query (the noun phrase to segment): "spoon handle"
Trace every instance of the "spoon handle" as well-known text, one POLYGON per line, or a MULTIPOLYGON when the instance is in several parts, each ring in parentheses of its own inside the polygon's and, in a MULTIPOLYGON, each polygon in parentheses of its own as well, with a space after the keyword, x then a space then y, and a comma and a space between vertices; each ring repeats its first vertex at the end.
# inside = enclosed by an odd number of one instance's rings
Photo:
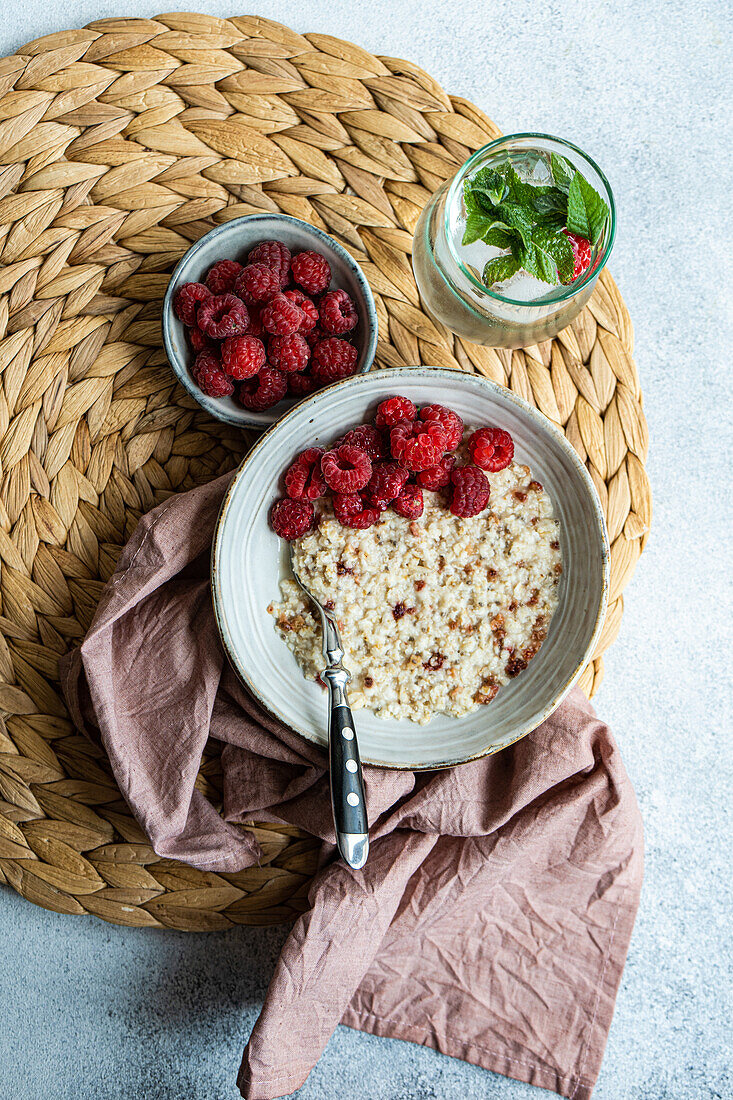
POLYGON ((340 663, 323 670, 322 676, 329 686, 329 747, 332 808, 338 846, 341 856, 350 867, 358 869, 365 865, 369 848, 367 815, 362 770, 352 713, 348 703, 346 688, 350 673, 340 663))

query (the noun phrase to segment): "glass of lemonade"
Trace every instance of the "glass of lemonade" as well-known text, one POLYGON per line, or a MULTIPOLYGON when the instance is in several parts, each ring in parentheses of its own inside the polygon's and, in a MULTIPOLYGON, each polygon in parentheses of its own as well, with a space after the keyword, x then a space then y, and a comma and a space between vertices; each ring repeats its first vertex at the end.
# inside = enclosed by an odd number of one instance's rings
POLYGON ((528 133, 508 136, 488 144, 472 155, 452 178, 431 197, 420 218, 414 235, 412 263, 417 284, 427 310, 455 333, 475 343, 510 348, 529 346, 550 338, 573 321, 588 300, 611 251, 615 235, 615 207, 610 185, 597 165, 575 145, 548 135, 528 133))

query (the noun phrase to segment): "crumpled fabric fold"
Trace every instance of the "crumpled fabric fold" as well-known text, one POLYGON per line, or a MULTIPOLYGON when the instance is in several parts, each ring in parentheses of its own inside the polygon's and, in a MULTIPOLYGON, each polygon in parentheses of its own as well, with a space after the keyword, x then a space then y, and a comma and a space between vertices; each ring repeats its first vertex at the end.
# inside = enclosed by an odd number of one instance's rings
POLYGON ((577 1100, 588 1100, 597 1079, 639 900, 643 868, 643 835, 637 803, 611 732, 577 688, 539 729, 502 752, 450 770, 417 773, 365 767, 371 850, 366 868, 356 873, 336 858, 325 754, 262 711, 230 669, 221 649, 210 599, 209 552, 218 510, 231 474, 174 498, 141 519, 103 595, 84 644, 62 660, 62 686, 75 725, 105 746, 118 785, 157 853, 209 871, 230 872, 258 863, 260 846, 237 824, 253 820, 296 825, 323 840, 319 869, 309 889, 309 908, 294 924, 277 963, 263 1008, 245 1049, 237 1084, 245 1100, 267 1100, 291 1094, 301 1086, 339 1023, 384 1036, 409 1040, 577 1100), (220 812, 193 786, 207 739, 222 741, 223 805, 220 812))

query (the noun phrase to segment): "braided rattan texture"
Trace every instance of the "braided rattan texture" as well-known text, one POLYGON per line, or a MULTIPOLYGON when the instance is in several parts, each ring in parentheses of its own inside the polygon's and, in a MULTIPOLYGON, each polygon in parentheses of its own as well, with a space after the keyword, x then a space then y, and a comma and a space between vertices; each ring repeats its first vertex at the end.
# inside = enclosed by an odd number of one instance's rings
MULTIPOLYGON (((236 465, 249 440, 205 416, 174 380, 161 348, 160 309, 170 270, 190 244, 217 223, 259 211, 281 211, 314 223, 342 241, 363 267, 375 293, 379 319, 378 365, 433 364, 482 373, 517 392, 559 424, 587 463, 606 510, 612 549, 610 611, 594 658, 581 684, 591 694, 602 678, 602 653, 616 637, 622 614, 622 595, 643 547, 652 512, 646 470, 647 436, 628 314, 613 280, 606 273, 578 322, 549 344, 512 352, 478 347, 456 339, 423 313, 409 264, 412 231, 426 199, 472 151, 499 135, 495 126, 471 102, 447 95, 431 77, 407 61, 373 56, 352 44, 319 34, 302 35, 258 17, 223 19, 178 13, 151 20, 119 18, 34 41, 0 63, 0 704, 0 879, 40 906, 63 913, 90 913, 121 924, 206 930, 287 919, 302 909, 316 844, 291 828, 253 827, 264 848, 262 866, 232 875, 205 874, 156 856, 126 809, 101 752, 73 730, 58 690, 58 656, 85 636, 100 592, 141 512, 236 465)), ((216 801, 218 759, 207 757, 198 782, 216 801)))

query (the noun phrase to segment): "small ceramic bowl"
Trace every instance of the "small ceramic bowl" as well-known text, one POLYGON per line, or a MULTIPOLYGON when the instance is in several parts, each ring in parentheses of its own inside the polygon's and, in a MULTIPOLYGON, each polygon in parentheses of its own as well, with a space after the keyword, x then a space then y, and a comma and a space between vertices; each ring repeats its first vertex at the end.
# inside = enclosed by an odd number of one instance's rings
POLYGON ((376 371, 344 380, 306 398, 258 441, 238 470, 221 508, 212 551, 213 604, 226 653, 243 682, 268 711, 307 739, 323 745, 327 742, 327 699, 317 684, 305 680, 293 655, 276 632, 267 604, 279 598, 279 581, 289 574, 286 545, 269 529, 268 512, 279 494, 282 472, 299 452, 311 445, 327 445, 351 427, 372 417, 378 403, 393 394, 405 395, 417 404, 440 403, 455 409, 468 426, 493 425, 507 429, 514 438, 517 461, 528 464, 550 494, 559 524, 564 569, 559 590, 559 603, 542 648, 528 668, 500 690, 494 702, 460 718, 438 715, 425 725, 380 718, 366 708, 354 712, 362 760, 375 765, 415 769, 449 767, 500 750, 530 732, 552 713, 579 677, 596 644, 605 614, 609 569, 608 539, 601 505, 585 466, 559 429, 515 394, 481 377, 436 367, 408 367, 376 371))
POLYGON ((258 412, 243 408, 231 398, 210 398, 200 390, 190 372, 193 354, 186 338, 186 329, 173 310, 173 296, 183 283, 202 281, 207 271, 217 260, 225 258, 244 262, 248 252, 263 240, 274 239, 282 241, 292 252, 311 250, 324 254, 330 265, 333 275, 331 287, 347 290, 357 306, 359 321, 353 341, 358 350, 357 374, 370 370, 376 352, 378 323, 372 292, 360 267, 340 244, 319 229, 298 219, 283 214, 256 214, 232 220, 217 227, 197 241, 185 254, 172 274, 163 303, 162 328, 167 357, 177 377, 202 408, 219 420, 242 427, 267 427, 295 405, 299 399, 287 398, 270 410, 258 412))

